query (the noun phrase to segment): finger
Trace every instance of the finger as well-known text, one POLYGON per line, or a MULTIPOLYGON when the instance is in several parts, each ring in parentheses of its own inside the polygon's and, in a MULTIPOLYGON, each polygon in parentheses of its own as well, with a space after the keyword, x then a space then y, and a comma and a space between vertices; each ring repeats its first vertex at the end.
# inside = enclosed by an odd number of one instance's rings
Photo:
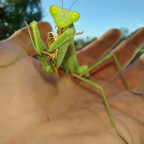
POLYGON ((141 28, 137 30, 134 34, 129 37, 124 41, 115 49, 112 52, 116 54, 117 58, 118 58, 120 63, 123 68, 125 68, 130 62, 141 47, 144 43, 144 28, 141 28))
MULTIPOLYGON (((142 28, 136 31, 136 32, 121 43, 118 47, 111 51, 116 55, 116 56, 119 62, 123 70, 126 67, 133 58, 139 49, 140 49, 144 42, 144 28, 142 28)), ((119 70, 115 61, 114 58, 110 58, 112 59, 109 59, 104 62, 98 67, 93 72, 98 78, 106 80, 110 80, 114 79, 117 74, 118 74, 119 70)))
POLYGON ((121 33, 120 31, 116 29, 112 29, 105 33, 102 37, 98 39, 93 42, 77 53, 79 62, 81 64, 86 64, 90 66, 95 63, 95 62, 106 54, 118 41, 120 39, 121 33))
MULTIPOLYGON (((140 90, 138 89, 144 90, 144 54, 142 54, 139 59, 127 68, 124 73, 127 81, 129 85, 132 90, 140 90)), ((120 76, 118 76, 115 81, 118 85, 124 87, 124 85, 123 81, 120 76)))
MULTIPOLYGON (((25 28, 27 27, 23 28, 15 32, 8 40, 14 47, 21 50, 22 49, 24 49, 31 44, 31 42, 28 32, 27 28, 25 28)), ((41 35, 41 39, 46 43, 46 34, 50 31, 52 31, 51 25, 47 22, 39 22, 38 25, 39 30, 41 35)), ((36 53, 35 52, 34 48, 31 48, 28 52, 27 51, 28 55, 32 56, 36 53)))

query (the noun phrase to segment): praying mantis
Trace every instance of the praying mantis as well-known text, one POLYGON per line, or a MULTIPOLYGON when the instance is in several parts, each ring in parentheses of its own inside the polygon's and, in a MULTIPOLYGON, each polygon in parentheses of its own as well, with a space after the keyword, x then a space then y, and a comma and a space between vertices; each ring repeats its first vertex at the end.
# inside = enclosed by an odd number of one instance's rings
POLYGON ((118 136, 127 144, 129 143, 126 140, 122 135, 117 128, 114 120, 112 116, 110 108, 104 90, 100 85, 93 82, 86 78, 90 77, 90 71, 104 61, 112 57, 113 57, 121 74, 122 77, 127 88, 133 93, 130 89, 125 78, 121 67, 117 58, 115 54, 111 53, 106 56, 90 67, 86 65, 80 66, 78 64, 77 57, 75 52, 74 41, 74 36, 82 33, 76 33, 73 23, 79 19, 80 15, 78 12, 72 11, 69 10, 62 7, 63 8, 56 6, 51 6, 50 8, 50 12, 56 23, 56 27, 58 28, 58 32, 56 33, 51 32, 47 34, 47 45, 44 44, 40 37, 40 33, 36 21, 33 21, 30 25, 32 29, 33 37, 32 39, 32 35, 31 32, 27 23, 25 21, 31 40, 32 44, 28 47, 13 60, 13 61, 6 65, 0 66, 2 67, 6 67, 14 63, 33 45, 37 54, 37 56, 44 71, 48 73, 56 73, 57 77, 60 78, 59 76, 58 69, 62 70, 66 73, 71 73, 73 77, 74 77, 95 87, 100 90, 104 99, 108 112, 110 118, 114 129, 118 136))

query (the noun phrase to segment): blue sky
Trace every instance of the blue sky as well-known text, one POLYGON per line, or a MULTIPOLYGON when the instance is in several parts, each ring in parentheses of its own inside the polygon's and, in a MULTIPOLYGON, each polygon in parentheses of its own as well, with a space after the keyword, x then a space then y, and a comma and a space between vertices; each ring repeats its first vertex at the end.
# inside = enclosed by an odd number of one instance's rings
MULTIPOLYGON (((110 29, 115 28, 120 28, 122 27, 127 28, 132 32, 141 27, 144 27, 144 0, 78 0, 72 8, 71 10, 80 12, 80 19, 75 23, 76 31, 79 32, 84 31, 84 35, 77 36, 78 38, 83 37, 83 38, 88 37, 99 37, 103 35, 104 33, 110 29)), ((61 7, 62 3, 61 0, 41 0, 42 2, 43 13, 43 17, 42 21, 47 21, 51 23, 53 27, 53 30, 56 31, 54 27, 55 24, 49 12, 49 7, 52 5, 56 5, 61 7)), ((69 8, 71 4, 72 4, 74 0, 64 0, 64 8, 69 8)))

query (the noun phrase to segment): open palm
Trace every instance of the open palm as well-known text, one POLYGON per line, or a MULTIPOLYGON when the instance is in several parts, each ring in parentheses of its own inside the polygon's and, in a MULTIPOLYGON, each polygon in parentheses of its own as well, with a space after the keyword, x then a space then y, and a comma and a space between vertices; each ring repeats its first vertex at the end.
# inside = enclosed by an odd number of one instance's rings
MULTIPOLYGON (((77 144, 122 144, 123 142, 116 134, 112 126, 101 94, 99 90, 79 80, 74 78, 69 74, 65 74, 59 70, 61 78, 58 80, 55 74, 50 74, 44 73, 38 61, 32 57, 35 53, 34 49, 29 49, 28 55, 24 55, 14 64, 6 68, 0 69, 0 142, 7 144, 77 144)), ((109 59, 93 70, 92 69, 90 79, 103 87, 106 93, 112 113, 118 129, 130 144, 144 144, 144 95, 134 95, 126 89, 120 76, 115 63, 113 59, 109 59)), ((100 38, 92 43, 82 50, 77 53, 78 59, 80 64, 87 64, 90 66, 106 54, 107 51, 113 47, 120 38, 120 30, 112 29, 105 34, 100 38)), ((22 29, 18 31, 8 39, 0 42, 0 64, 6 64, 14 58, 31 43, 26 29, 22 29)), ((144 28, 141 28, 121 44, 113 50, 124 69, 129 63, 135 54, 144 42, 144 28)), ((138 91, 139 90, 144 88, 144 54, 137 61, 125 69, 124 73, 131 89, 138 91)), ((51 30, 51 26, 45 22, 41 22, 39 25, 40 32, 43 40, 46 41, 46 33, 51 30)))

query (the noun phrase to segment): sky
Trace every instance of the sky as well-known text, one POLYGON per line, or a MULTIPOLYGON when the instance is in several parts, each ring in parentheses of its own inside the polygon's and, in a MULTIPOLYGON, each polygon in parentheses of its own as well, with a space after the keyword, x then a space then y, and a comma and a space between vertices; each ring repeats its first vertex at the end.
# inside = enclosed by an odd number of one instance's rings
MULTIPOLYGON (((102 36, 105 32, 113 28, 125 28, 129 29, 130 33, 141 27, 144 27, 144 0, 78 0, 73 6, 71 9, 72 11, 76 11, 80 13, 80 19, 76 22, 74 23, 77 33, 82 31, 85 32, 81 35, 77 36, 77 38, 79 38, 84 37, 82 38, 91 37, 98 37, 102 36)), ((49 12, 49 7, 52 5, 56 5, 60 7, 62 6, 62 1, 60 0, 41 0, 42 4, 43 12, 43 16, 42 21, 48 21, 52 26, 54 31, 56 31, 55 26, 54 20, 53 19, 49 12)), ((70 5, 75 1, 73 0, 64 0, 63 3, 63 7, 69 9, 70 5)))

